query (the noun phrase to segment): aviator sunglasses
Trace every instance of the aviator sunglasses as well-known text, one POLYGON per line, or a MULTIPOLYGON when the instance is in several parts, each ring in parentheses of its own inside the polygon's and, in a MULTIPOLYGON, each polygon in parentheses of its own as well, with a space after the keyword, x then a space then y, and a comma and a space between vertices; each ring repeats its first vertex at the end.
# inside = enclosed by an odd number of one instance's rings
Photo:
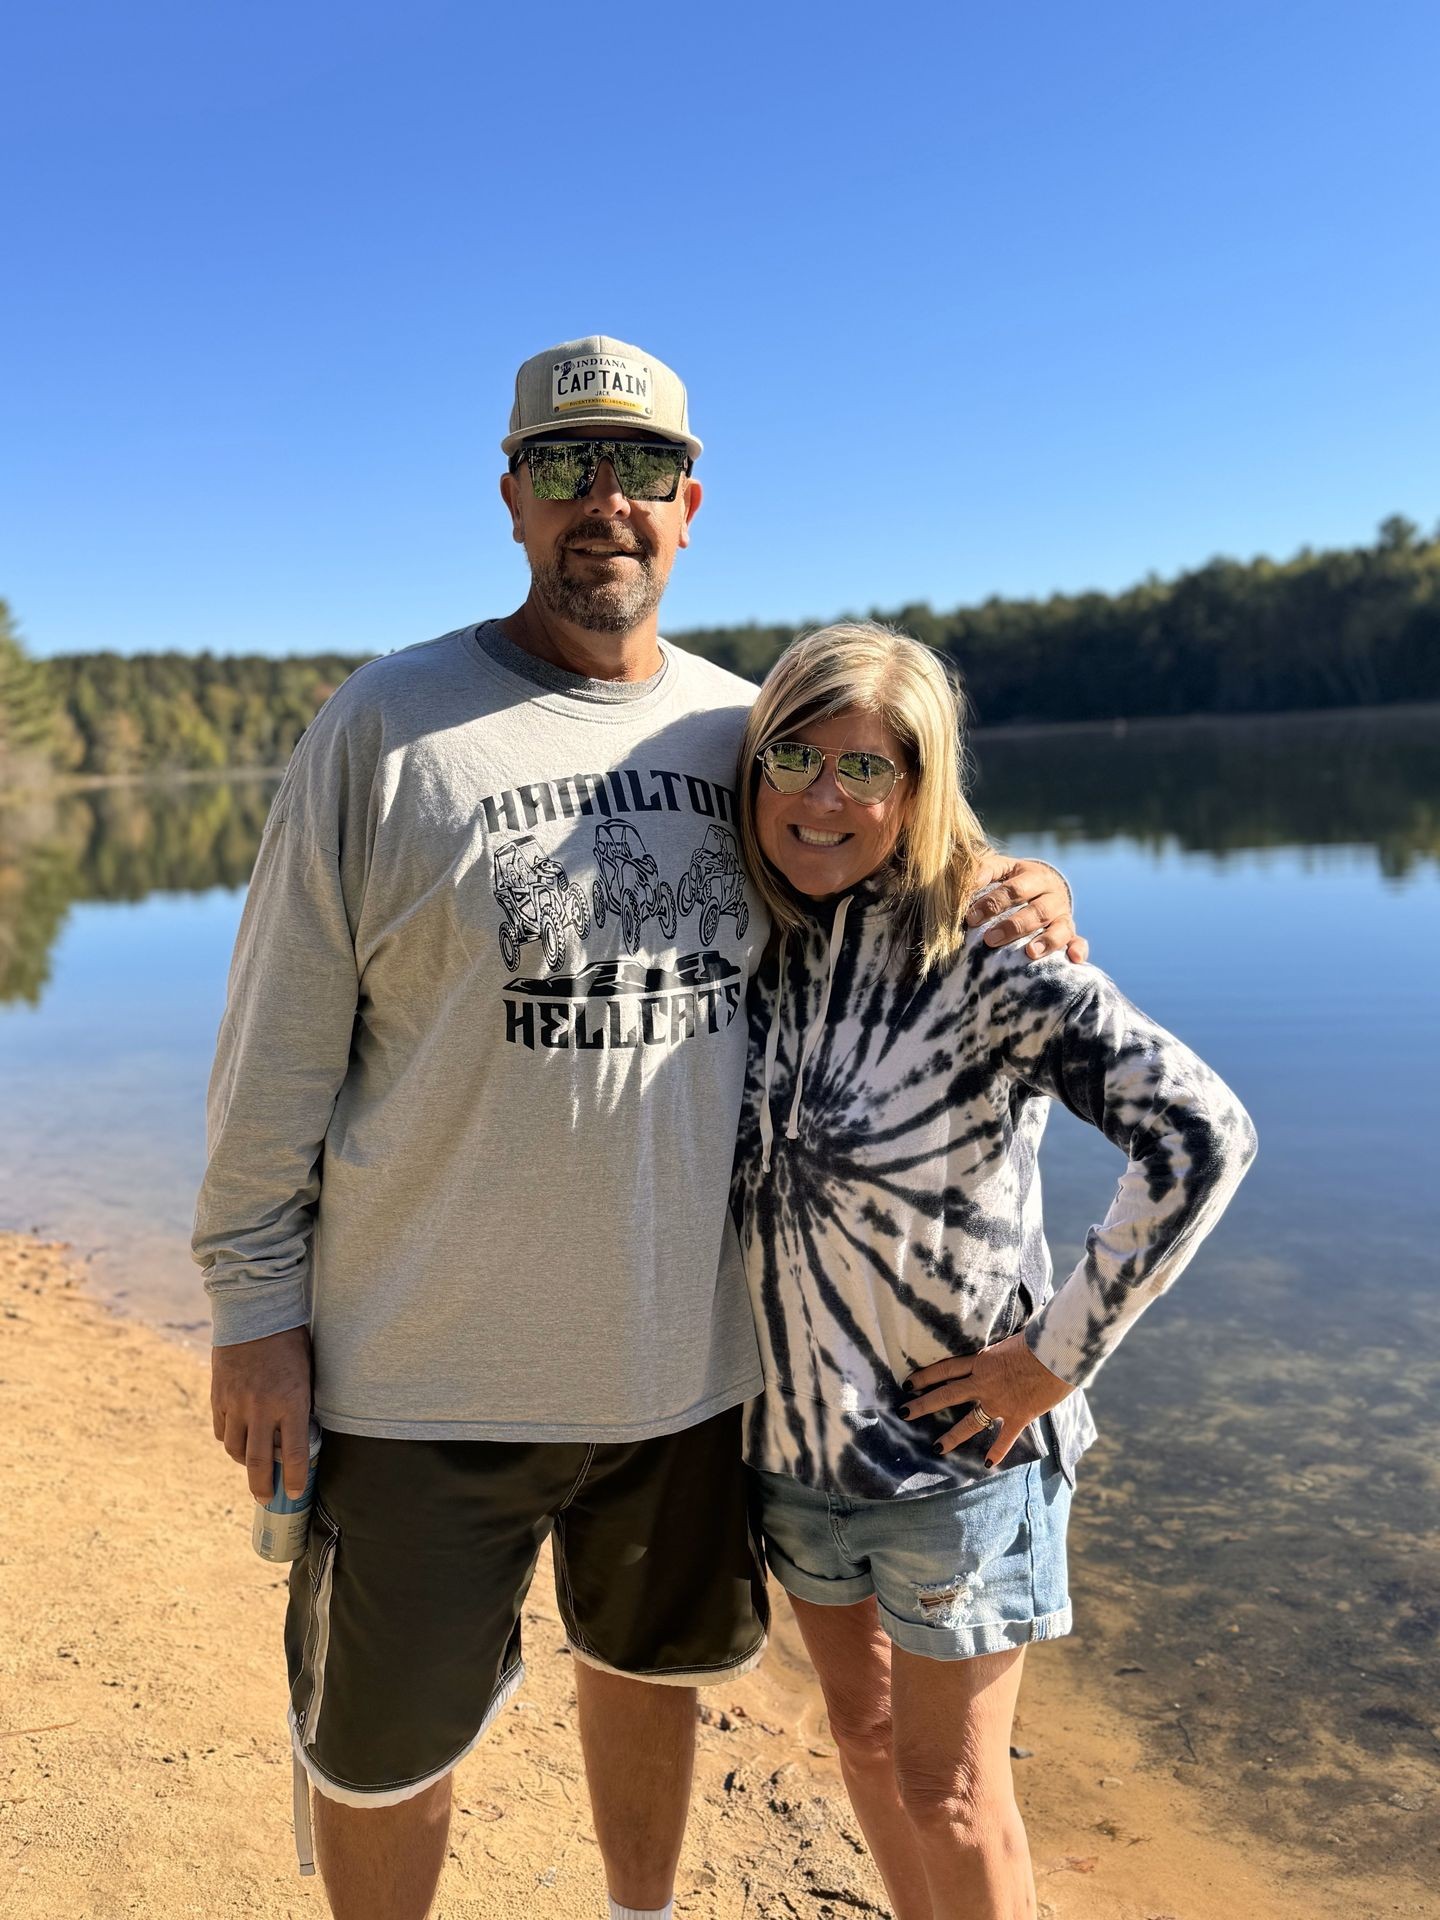
POLYGON ((777 792, 792 796, 806 790, 818 779, 827 759, 834 759, 836 783, 844 794, 862 804, 879 804, 905 775, 889 758, 874 752, 859 750, 828 751, 802 742, 781 741, 769 744, 756 755, 768 784, 777 792))
POLYGON ((568 502, 586 497, 602 462, 609 461, 620 489, 630 501, 667 502, 675 498, 680 478, 693 464, 684 448, 669 441, 588 439, 534 441, 519 449, 511 457, 510 468, 513 473, 522 462, 528 467, 535 498, 549 502, 568 502))

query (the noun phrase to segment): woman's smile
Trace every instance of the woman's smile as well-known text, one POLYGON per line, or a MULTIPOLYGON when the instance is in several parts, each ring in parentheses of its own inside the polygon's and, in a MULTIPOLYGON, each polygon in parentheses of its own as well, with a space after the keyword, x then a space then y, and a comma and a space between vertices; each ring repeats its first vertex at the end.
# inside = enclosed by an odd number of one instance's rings
POLYGON ((884 799, 871 805, 854 800, 836 784, 834 754, 843 751, 868 752, 888 758, 903 772, 911 756, 880 715, 857 708, 788 729, 785 738, 820 748, 828 757, 815 782, 798 794, 779 794, 761 775, 755 797, 755 829, 763 854, 798 893, 816 900, 851 890, 889 862, 903 826, 915 779, 899 780, 884 799))

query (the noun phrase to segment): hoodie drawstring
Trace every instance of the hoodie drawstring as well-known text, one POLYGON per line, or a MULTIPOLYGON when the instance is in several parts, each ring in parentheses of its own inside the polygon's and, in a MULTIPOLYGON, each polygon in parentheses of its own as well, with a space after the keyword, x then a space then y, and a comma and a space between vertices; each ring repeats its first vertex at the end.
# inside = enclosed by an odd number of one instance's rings
MULTIPOLYGON (((838 901, 829 936, 826 975, 817 1012, 805 1036, 796 1069, 794 1093, 785 1131, 787 1140, 798 1138, 798 1124, 806 1067, 820 1041, 828 1014, 831 992, 842 944, 844 928, 852 897, 847 894, 838 901)), ((762 1147, 762 1172, 769 1172, 774 1129, 770 1108, 770 1091, 778 1050, 788 936, 782 936, 779 952, 776 997, 766 1041, 763 1082, 759 1124, 762 1147)))
POLYGON ((764 1056, 762 1095, 759 1116, 759 1126, 762 1148, 762 1172, 769 1172, 774 1129, 770 1107, 770 1089, 777 1057, 780 1025, 780 1013, 783 996, 788 940, 788 934, 782 934, 778 954, 776 999, 767 1033, 764 1056))

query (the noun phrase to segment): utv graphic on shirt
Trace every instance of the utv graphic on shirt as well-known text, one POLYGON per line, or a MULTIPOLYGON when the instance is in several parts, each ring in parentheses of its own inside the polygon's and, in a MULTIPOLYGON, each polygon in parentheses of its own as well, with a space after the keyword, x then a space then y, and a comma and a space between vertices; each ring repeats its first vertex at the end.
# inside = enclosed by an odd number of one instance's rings
POLYGON ((750 916, 744 897, 745 877, 735 837, 717 824, 709 826, 678 885, 678 906, 681 916, 699 908, 699 938, 707 946, 714 940, 722 913, 734 916, 736 938, 744 938, 750 916))
POLYGON ((506 1042, 534 1051, 668 1048, 707 1033, 718 1033, 729 1027, 744 1006, 745 976, 736 960, 715 951, 679 955, 666 966, 632 959, 591 963, 572 975, 512 979, 505 989, 506 1042))
POLYGON ((699 775, 666 768, 626 767, 539 779, 482 797, 476 816, 489 840, 492 896, 503 919, 496 929, 506 976, 501 991, 504 1042, 539 1055, 665 1049, 727 1031, 743 1013, 748 955, 741 947, 751 920, 734 821, 737 802, 734 790, 699 775), (698 917, 698 951, 676 953, 673 948, 682 913, 698 917), (646 840, 660 848, 666 870, 679 873, 679 895, 666 879, 646 840), (631 817, 645 821, 644 838, 631 817))
POLYGON ((596 828, 594 847, 599 873, 592 890, 595 925, 603 929, 608 912, 619 913, 625 947, 633 954, 638 952, 644 921, 657 916, 663 937, 669 942, 676 929, 676 902, 670 885, 659 879, 656 861, 646 850, 636 829, 627 822, 610 820, 596 828))
POLYGON ((503 917, 497 933, 504 965, 512 972, 518 965, 521 946, 538 938, 542 943, 546 965, 553 973, 564 957, 568 929, 573 927, 579 941, 589 932, 590 916, 581 887, 569 881, 560 861, 541 853, 533 837, 525 836, 496 848, 493 865, 493 893, 503 917))

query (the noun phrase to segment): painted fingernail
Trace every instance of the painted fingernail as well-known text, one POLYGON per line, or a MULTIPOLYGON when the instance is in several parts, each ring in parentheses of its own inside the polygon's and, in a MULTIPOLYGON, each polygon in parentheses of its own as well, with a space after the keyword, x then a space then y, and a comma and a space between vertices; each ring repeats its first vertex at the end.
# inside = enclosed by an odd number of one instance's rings
POLYGON ((944 1453, 945 1450, 942 1441, 936 1441, 932 1447, 932 1451, 938 1455, 944 1453))
POLYGON ((902 1407, 901 1412, 904 1419, 908 1421, 912 1420, 915 1416, 915 1410, 910 1407, 902 1407))

